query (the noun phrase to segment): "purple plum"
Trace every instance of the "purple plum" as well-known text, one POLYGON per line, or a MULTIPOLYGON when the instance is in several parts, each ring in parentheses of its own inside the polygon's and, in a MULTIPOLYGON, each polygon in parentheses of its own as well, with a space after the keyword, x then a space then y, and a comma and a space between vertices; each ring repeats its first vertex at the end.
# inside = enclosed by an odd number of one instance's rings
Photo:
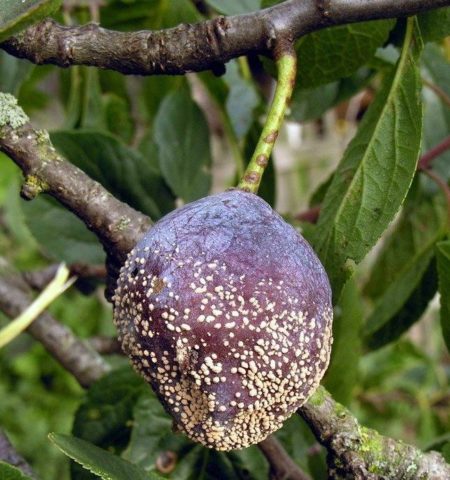
POLYGON ((232 190, 198 200, 174 211, 155 224, 130 253, 121 271, 114 297, 114 317, 124 352, 130 357, 136 370, 150 383, 179 430, 194 440, 217 450, 240 449, 261 441, 282 426, 283 422, 304 403, 317 387, 328 365, 332 340, 332 308, 329 281, 320 261, 303 237, 258 196, 239 190, 232 190))

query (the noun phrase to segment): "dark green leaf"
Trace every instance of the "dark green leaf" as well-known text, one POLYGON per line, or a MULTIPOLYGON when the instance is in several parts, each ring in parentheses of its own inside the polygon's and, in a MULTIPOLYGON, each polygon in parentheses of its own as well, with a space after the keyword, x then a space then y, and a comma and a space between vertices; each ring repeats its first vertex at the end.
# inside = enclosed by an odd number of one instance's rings
POLYGON ((329 28, 306 35, 297 43, 296 48, 300 66, 297 77, 297 88, 309 88, 328 83, 350 75, 367 62, 375 55, 377 48, 382 46, 386 40, 395 22, 391 20, 360 23, 329 28))
POLYGON ((32 24, 40 20, 54 11, 60 6, 63 0, 0 0, 0 42, 32 24))
POLYGON ((324 200, 316 231, 314 242, 317 251, 329 274, 335 300, 339 298, 340 291, 356 264, 362 260, 392 220, 403 202, 414 175, 420 147, 422 116, 420 97, 420 79, 416 66, 416 61, 419 53, 415 47, 420 44, 420 38, 413 34, 405 37, 402 55, 394 71, 386 77, 374 101, 366 113, 356 135, 348 147, 337 169, 324 200))
POLYGON ((378 256, 370 278, 364 291, 374 300, 375 306, 367 321, 364 331, 371 347, 380 346, 389 341, 394 340, 419 318, 431 297, 436 289, 435 267, 430 265, 434 252, 434 244, 444 235, 446 219, 445 207, 440 198, 432 199, 427 198, 420 188, 418 180, 411 190, 399 221, 385 242, 378 256))
MULTIPOLYGON (((419 283, 404 303, 392 318, 388 318, 382 326, 376 325, 376 310, 369 319, 368 327, 371 328, 379 327, 376 330, 372 331, 368 335, 367 343, 370 348, 377 349, 397 339, 415 323, 421 316, 436 293, 437 289, 437 279, 436 264, 434 259, 428 262, 428 267, 421 277, 419 283)), ((391 293, 394 288, 391 288, 383 297, 381 301, 383 302, 379 308, 381 312, 382 318, 386 318, 385 311, 388 310, 387 303, 390 300, 397 305, 398 303, 391 293)), ((399 290, 404 290, 404 285, 401 285, 399 290)), ((406 277, 401 280, 408 280, 406 277)))
POLYGON ((106 129, 106 123, 105 112, 103 103, 98 70, 93 68, 84 67, 80 70, 82 77, 82 83, 81 92, 82 98, 81 117, 79 121, 79 127, 88 129, 91 128, 102 129, 106 129))
POLYGON ((330 364, 324 378, 324 385, 338 402, 348 405, 352 397, 353 390, 358 380, 359 365, 359 361, 361 354, 361 340, 360 331, 362 326, 363 312, 362 299, 355 280, 352 277, 346 284, 343 289, 338 303, 335 308, 335 312, 333 322, 333 346, 330 364))
POLYGON ((369 82, 373 75, 373 71, 363 67, 349 77, 314 88, 303 89, 299 88, 295 88, 290 107, 289 119, 301 122, 305 122, 317 119, 323 115, 326 111, 353 96, 365 86, 369 82))
POLYGON ((9 464, 2 461, 0 461, 0 479, 3 480, 32 480, 30 476, 25 475, 17 468, 9 464))
POLYGON ((121 0, 108 0, 107 4, 101 10, 101 23, 104 27, 122 30, 139 30, 144 29, 155 30, 172 27, 182 23, 194 23, 202 18, 191 0, 179 0, 175 1, 161 0, 155 0, 150 2, 147 0, 137 0, 133 1, 121 0))
POLYGON ((154 469, 157 458, 166 451, 174 452, 178 459, 174 470, 169 477, 176 480, 230 480, 241 479, 256 480, 267 477, 267 466, 261 453, 256 447, 251 447, 242 451, 228 453, 214 452, 191 441, 184 436, 174 434, 172 428, 172 420, 164 410, 162 406, 153 394, 148 390, 139 399, 135 406, 133 428, 129 445, 123 456, 130 461, 148 470, 154 469))
POLYGON ((261 0, 207 0, 207 3, 211 6, 217 11, 226 15, 232 15, 255 11, 256 11, 260 8, 261 0))
POLYGON ((114 93, 108 93, 103 96, 103 104, 106 126, 109 131, 122 139, 123 141, 128 142, 131 140, 134 126, 132 121, 128 102, 121 96, 117 95, 114 93))
POLYGON ((173 197, 157 170, 139 152, 128 147, 111 135, 103 132, 87 130, 69 131, 52 132, 51 138, 56 148, 68 159, 84 171, 91 177, 98 181, 116 197, 153 218, 158 219, 164 214, 173 209, 173 197))
POLYGON ((182 76, 148 76, 143 80, 142 89, 142 94, 143 104, 146 109, 146 115, 150 124, 153 124, 157 113, 162 101, 171 92, 186 87, 186 79, 182 76))
POLYGON ((162 174, 176 196, 187 202, 203 197, 209 192, 211 181, 210 167, 211 161, 208 126, 202 113, 191 97, 187 89, 171 93, 162 102, 155 121, 154 132, 154 137, 159 150, 159 161, 162 174))
POLYGON ((442 448, 441 452, 445 459, 447 463, 450 463, 450 442, 447 442, 442 448))
POLYGON ((105 480, 148 480, 162 478, 151 473, 147 473, 143 469, 88 442, 71 436, 52 433, 49 438, 61 451, 74 460, 79 463, 85 468, 105 480))
POLYGON ((27 61, 13 57, 2 50, 0 50, 0 91, 6 93, 10 93, 17 97, 21 84, 25 81, 27 77, 31 72, 33 68, 33 64, 27 61))
POLYGON ((104 262, 105 254, 97 239, 77 217, 48 197, 39 197, 32 202, 21 202, 22 210, 25 216, 25 221, 32 234, 48 257, 68 263, 85 263, 100 264, 104 262))
POLYGON ((424 42, 436 42, 450 35, 450 7, 444 7, 444 8, 433 10, 420 14, 418 17, 419 24, 424 42))
POLYGON ((290 106, 289 118, 299 122, 307 122, 319 118, 330 108, 334 105, 337 95, 340 82, 336 81, 315 88, 301 89, 299 88, 295 89, 290 106))
POLYGON ((89 389, 83 402, 76 413, 72 433, 76 436, 109 450, 113 449, 117 451, 123 449, 128 443, 130 437, 134 406, 140 394, 148 388, 141 378, 132 371, 130 367, 125 367, 112 372, 102 378, 89 389))
POLYGON ((228 62, 226 73, 224 79, 230 90, 226 102, 226 110, 237 139, 240 140, 244 138, 253 123, 254 117, 254 109, 258 106, 260 99, 256 91, 253 83, 249 80, 244 79, 239 71, 239 65, 237 61, 228 62))
POLYGON ((437 244, 436 248, 437 264, 439 280, 439 287, 441 306, 441 326, 445 342, 449 351, 450 349, 450 239, 437 244))

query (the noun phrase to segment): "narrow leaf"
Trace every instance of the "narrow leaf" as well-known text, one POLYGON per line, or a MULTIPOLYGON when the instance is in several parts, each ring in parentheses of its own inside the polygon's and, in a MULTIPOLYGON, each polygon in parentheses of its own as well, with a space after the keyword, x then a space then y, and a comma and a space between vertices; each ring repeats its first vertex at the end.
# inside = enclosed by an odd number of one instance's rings
POLYGON ((419 181, 411 190, 399 221, 387 239, 376 260, 371 277, 365 288, 365 292, 375 303, 374 308, 366 323, 364 331, 372 347, 378 347, 389 341, 394 340, 419 318, 436 289, 435 268, 430 266, 434 253, 434 244, 444 235, 446 222, 446 211, 440 197, 430 200, 419 188, 419 181))
POLYGON ((353 391, 358 379, 359 360, 361 353, 361 337, 360 333, 363 317, 363 308, 361 295, 357 287, 356 281, 353 278, 348 281, 343 289, 339 302, 335 309, 333 325, 333 346, 330 364, 324 379, 324 386, 332 393, 334 398, 341 403, 348 404, 351 400, 353 391))
POLYGON ((0 0, 0 42, 41 19, 50 14, 58 8, 63 0, 0 0))
POLYGON ((61 264, 54 278, 45 288, 33 302, 28 306, 26 310, 4 328, 0 330, 0 349, 10 342, 26 329, 51 303, 74 283, 75 278, 68 281, 70 272, 64 264, 61 264))
MULTIPOLYGON (((396 313, 369 336, 367 342, 368 347, 375 349, 380 348, 389 343, 396 340, 416 322, 420 319, 437 290, 437 282, 436 263, 434 258, 427 262, 428 266, 423 274, 419 279, 419 283, 413 290, 405 302, 396 313)), ((382 314, 385 312, 387 303, 391 300, 393 304, 397 305, 398 303, 392 294, 392 288, 383 298, 383 304, 384 310, 382 314)), ((374 321, 376 318, 374 313, 369 320, 374 321)), ((410 284, 415 285, 415 278, 413 278, 410 284)), ((404 289, 404 284, 398 290, 404 289)), ((401 280, 408 282, 407 278, 401 280)))
POLYGON ((414 19, 409 19, 401 56, 394 70, 385 80, 373 103, 367 112, 356 135, 348 147, 338 167, 325 197, 314 240, 315 247, 328 272, 336 301, 344 283, 348 279, 355 264, 360 262, 370 250, 394 217, 405 197, 413 179, 420 149, 422 114, 420 95, 420 79, 416 66, 419 51, 416 47, 421 44, 414 27, 414 19))
POLYGON ((90 443, 72 436, 52 433, 49 438, 61 451, 74 460, 79 463, 85 468, 105 480, 145 480, 162 478, 154 474, 146 472, 141 468, 90 443))
POLYGON ((208 126, 202 113, 193 100, 187 90, 183 89, 168 95, 161 104, 155 122, 155 140, 159 150, 159 159, 161 171, 166 181, 177 196, 188 202, 205 196, 209 191, 211 183, 210 167, 211 161, 208 126))
POLYGON ((437 263, 439 282, 439 287, 441 306, 441 326, 445 342, 449 351, 450 351, 450 239, 437 244, 436 249, 437 263))

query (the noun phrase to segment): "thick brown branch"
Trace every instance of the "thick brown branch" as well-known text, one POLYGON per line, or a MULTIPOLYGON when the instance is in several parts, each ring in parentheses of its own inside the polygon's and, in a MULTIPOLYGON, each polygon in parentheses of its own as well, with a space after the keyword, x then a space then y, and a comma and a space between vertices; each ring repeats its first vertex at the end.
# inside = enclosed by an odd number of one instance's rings
POLYGON ((315 394, 298 412, 303 417, 310 427, 318 440, 328 451, 329 474, 332 479, 374 480, 392 479, 417 480, 425 478, 437 480, 450 477, 450 467, 438 452, 424 453, 415 447, 382 435, 375 431, 361 426, 353 415, 344 407, 333 400, 331 396, 323 387, 319 387, 315 394))
POLYGON ((23 473, 32 478, 35 478, 34 474, 31 468, 26 461, 15 449, 12 445, 4 432, 0 428, 0 461, 7 463, 14 466, 23 472, 23 473))
POLYGON ((128 253, 151 224, 150 219, 114 197, 100 184, 92 179, 77 167, 62 158, 54 149, 46 132, 33 129, 22 109, 16 105, 14 97, 0 92, 0 152, 6 153, 21 169, 26 179, 21 193, 24 198, 30 200, 40 193, 47 193, 55 198, 68 209, 77 215, 100 240, 108 255, 108 265, 110 272, 108 282, 107 297, 111 295, 114 285, 115 272, 123 263, 128 253))
POLYGON ((22 33, 2 43, 0 47, 15 56, 26 59, 38 64, 52 64, 64 67, 75 65, 87 65, 119 71, 126 74, 150 75, 155 74, 183 74, 187 72, 212 69, 236 57, 251 53, 268 53, 280 41, 291 41, 307 33, 329 26, 369 20, 413 15, 428 10, 450 5, 450 0, 380 0, 369 2, 358 0, 289 0, 270 8, 252 13, 229 17, 221 17, 194 24, 184 24, 170 29, 158 31, 143 31, 126 33, 103 29, 94 23, 79 27, 64 27, 51 20, 46 20, 29 28, 22 33))
POLYGON ((271 469, 271 475, 274 480, 310 480, 310 477, 300 470, 299 468, 287 453, 279 441, 274 436, 270 436, 258 444, 258 446, 269 462, 271 469))
MULTIPOLYGON (((69 328, 61 324, 48 313, 44 313, 34 321, 28 329, 29 333, 44 346, 49 353, 67 370, 73 375, 82 386, 87 387, 97 380, 109 370, 108 364, 92 349, 74 335, 69 328)), ((32 300, 30 288, 18 273, 0 257, 0 310, 13 319, 28 307, 32 300)))

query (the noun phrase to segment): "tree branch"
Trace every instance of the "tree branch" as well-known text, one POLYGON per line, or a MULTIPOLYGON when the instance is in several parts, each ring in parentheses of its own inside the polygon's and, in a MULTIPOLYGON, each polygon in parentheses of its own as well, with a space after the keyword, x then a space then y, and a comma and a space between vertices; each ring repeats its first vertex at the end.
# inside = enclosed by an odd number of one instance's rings
POLYGON ((270 463, 272 478, 275 480, 282 480, 286 479, 295 480, 310 480, 309 476, 302 472, 285 450, 281 443, 277 440, 275 436, 271 435, 257 445, 270 463))
POLYGON ((36 478, 31 468, 24 458, 17 452, 10 442, 8 438, 1 428, 0 431, 0 460, 11 465, 16 467, 29 477, 36 478))
POLYGON ((123 263, 127 254, 134 246, 140 237, 151 225, 150 219, 114 197, 99 183, 93 180, 81 170, 61 157, 52 145, 47 132, 33 129, 22 109, 18 107, 15 98, 8 94, 0 93, 0 151, 6 153, 21 169, 25 177, 25 182, 20 193, 24 199, 31 200, 41 193, 46 193, 54 197, 63 205, 78 216, 99 239, 108 255, 108 266, 111 274, 107 294, 110 295, 113 288, 113 279, 117 270, 123 263))
MULTIPOLYGON (((83 387, 87 387, 97 380, 110 369, 109 365, 92 349, 72 334, 70 329, 61 324, 48 313, 44 313, 33 322, 27 330, 35 339, 42 343, 48 352, 67 370, 72 374, 83 387)), ((22 278, 5 260, 0 257, 0 310, 13 319, 24 311, 32 301, 31 289, 22 278)))
POLYGON ((308 33, 330 26, 370 20, 414 15, 421 12, 450 5, 450 0, 381 0, 366 2, 359 0, 289 0, 270 8, 247 14, 217 18, 193 24, 183 24, 173 28, 158 31, 120 32, 105 29, 96 24, 89 24, 79 27, 66 27, 48 19, 3 42, 0 47, 14 56, 27 59, 36 64, 51 64, 63 67, 74 65, 86 65, 115 70, 127 74, 149 75, 158 74, 184 74, 188 72, 213 69, 233 58, 252 53, 268 54, 279 42, 291 41, 308 33))
POLYGON ((333 400, 331 396, 323 387, 319 388, 309 400, 298 412, 308 424, 318 440, 328 451, 329 474, 331 479, 380 480, 387 479, 420 480, 425 478, 434 479, 450 478, 450 467, 439 453, 435 452, 424 453, 415 447, 382 435, 374 430, 361 426, 353 415, 344 407, 333 400))

